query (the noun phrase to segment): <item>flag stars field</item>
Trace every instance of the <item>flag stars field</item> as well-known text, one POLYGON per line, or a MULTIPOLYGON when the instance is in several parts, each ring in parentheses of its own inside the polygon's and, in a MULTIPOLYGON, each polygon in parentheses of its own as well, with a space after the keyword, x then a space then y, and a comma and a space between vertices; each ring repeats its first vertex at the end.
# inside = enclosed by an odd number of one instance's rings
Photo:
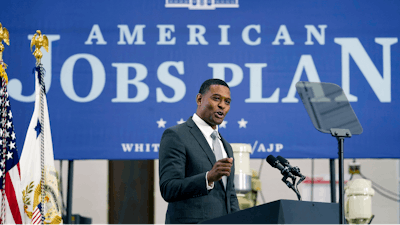
POLYGON ((15 148, 15 142, 10 142, 9 145, 10 150, 15 148))
POLYGON ((7 160, 9 160, 13 158, 13 153, 9 151, 7 154, 7 160))
POLYGON ((8 130, 12 125, 12 122, 10 121, 9 120, 6 124, 8 130))

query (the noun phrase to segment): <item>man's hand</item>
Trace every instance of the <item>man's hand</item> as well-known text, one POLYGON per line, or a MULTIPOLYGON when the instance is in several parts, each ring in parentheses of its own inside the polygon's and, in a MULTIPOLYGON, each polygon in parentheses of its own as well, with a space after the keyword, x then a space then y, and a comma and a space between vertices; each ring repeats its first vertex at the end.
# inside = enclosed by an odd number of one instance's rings
POLYGON ((231 170, 231 168, 233 164, 233 158, 223 158, 216 162, 211 170, 208 172, 207 177, 207 178, 209 185, 215 181, 219 181, 222 177, 223 176, 230 176, 231 170))

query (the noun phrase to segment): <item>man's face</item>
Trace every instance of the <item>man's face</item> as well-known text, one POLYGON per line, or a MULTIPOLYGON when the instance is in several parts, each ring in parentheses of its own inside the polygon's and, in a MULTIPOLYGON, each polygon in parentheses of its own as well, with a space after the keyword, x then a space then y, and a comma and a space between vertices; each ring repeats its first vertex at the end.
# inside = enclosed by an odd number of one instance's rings
POLYGON ((208 91, 203 95, 199 93, 196 98, 197 105, 198 105, 197 109, 196 114, 201 118, 214 129, 216 129, 216 125, 218 125, 222 123, 227 113, 229 112, 231 99, 230 95, 230 91, 228 87, 221 85, 211 85, 208 91))

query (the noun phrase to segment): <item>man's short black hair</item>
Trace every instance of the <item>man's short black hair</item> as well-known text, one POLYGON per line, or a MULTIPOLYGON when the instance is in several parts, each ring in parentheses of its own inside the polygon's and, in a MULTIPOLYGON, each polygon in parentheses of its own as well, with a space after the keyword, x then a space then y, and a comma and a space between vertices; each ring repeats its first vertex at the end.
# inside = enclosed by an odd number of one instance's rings
POLYGON ((204 94, 208 91, 211 85, 222 85, 228 87, 229 90, 230 88, 226 82, 220 79, 209 79, 205 81, 204 81, 200 88, 199 93, 203 95, 204 94))

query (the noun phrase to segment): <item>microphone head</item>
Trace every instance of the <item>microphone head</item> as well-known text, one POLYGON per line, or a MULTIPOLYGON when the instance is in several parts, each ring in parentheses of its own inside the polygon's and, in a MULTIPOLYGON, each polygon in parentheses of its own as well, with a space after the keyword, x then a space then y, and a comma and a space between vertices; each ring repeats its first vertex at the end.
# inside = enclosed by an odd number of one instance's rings
POLYGON ((280 161, 280 163, 284 165, 289 164, 288 160, 287 160, 284 158, 280 156, 275 157, 280 161))
POLYGON ((277 160, 273 155, 269 155, 266 159, 266 160, 272 167, 276 167, 277 161, 277 160))

